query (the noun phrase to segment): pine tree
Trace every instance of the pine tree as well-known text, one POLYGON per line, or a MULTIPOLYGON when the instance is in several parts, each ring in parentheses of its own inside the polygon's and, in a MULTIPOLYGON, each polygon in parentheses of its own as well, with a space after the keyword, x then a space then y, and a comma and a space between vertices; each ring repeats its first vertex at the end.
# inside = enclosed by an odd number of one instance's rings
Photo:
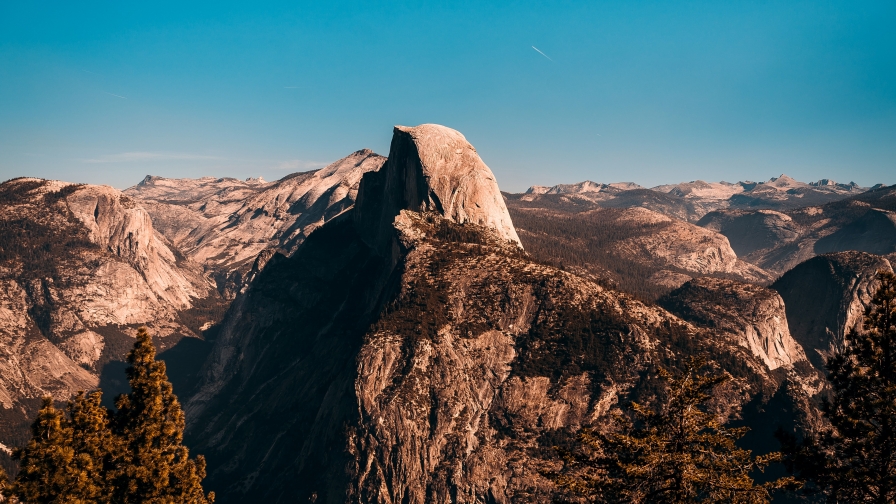
POLYGON ((761 469, 777 458, 777 454, 754 458, 749 451, 736 446, 736 441, 746 433, 747 428, 728 428, 704 408, 714 388, 728 379, 726 375, 700 373, 706 362, 691 358, 680 377, 660 369, 657 376, 668 385, 667 401, 664 407, 655 410, 636 403, 632 404, 634 423, 621 415, 617 416, 618 430, 609 434, 587 429, 580 434, 578 449, 565 453, 566 471, 555 478, 556 483, 580 496, 585 496, 596 502, 661 503, 717 502, 736 503, 764 503, 770 501, 770 490, 787 482, 762 485, 756 485, 749 474, 755 469, 761 469))
POLYGON ((202 503, 213 502, 214 494, 205 495, 200 482, 205 476, 205 460, 200 456, 191 461, 187 448, 182 443, 185 423, 183 412, 166 375, 165 363, 155 360, 155 349, 146 328, 140 328, 134 348, 127 357, 130 367, 126 370, 132 392, 118 397, 116 404, 118 411, 115 421, 117 433, 125 443, 120 470, 115 476, 115 502, 127 504, 134 503, 202 503))
POLYGON ((847 336, 847 347, 827 361, 827 367, 833 391, 832 399, 824 402, 822 411, 830 422, 830 428, 799 443, 792 437, 779 433, 788 464, 799 477, 811 483, 815 489, 825 493, 831 502, 896 503, 896 326, 896 277, 892 272, 880 271, 878 277, 880 284, 864 316, 864 333, 853 332, 847 336))
POLYGON ((85 501, 100 504, 110 503, 112 494, 111 482, 107 475, 114 473, 121 457, 122 442, 113 434, 110 427, 111 413, 101 405, 102 391, 97 391, 89 394, 79 392, 73 400, 69 401, 67 411, 71 435, 71 445, 75 455, 72 469, 79 482, 79 492, 85 501))
POLYGON ((79 492, 79 483, 74 466, 75 454, 71 442, 71 429, 62 412, 54 407, 52 398, 46 396, 36 419, 31 427, 32 438, 24 448, 14 450, 13 459, 19 461, 19 471, 9 493, 23 502, 58 503, 68 503, 85 502, 79 492))

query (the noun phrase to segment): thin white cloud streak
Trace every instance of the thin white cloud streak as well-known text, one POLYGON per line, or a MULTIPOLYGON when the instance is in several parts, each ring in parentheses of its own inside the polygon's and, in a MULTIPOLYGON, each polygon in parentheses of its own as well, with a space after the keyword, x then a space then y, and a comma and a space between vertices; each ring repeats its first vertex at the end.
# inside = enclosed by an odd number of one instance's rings
POLYGON ((543 56, 549 60, 553 62, 553 60, 548 56, 540 50, 534 46, 531 46, 533 49, 543 56))
POLYGON ((184 153, 156 152, 127 152, 123 153, 105 155, 95 158, 81 160, 86 163, 126 163, 156 161, 195 161, 224 160, 222 157, 184 153))
POLYGON ((112 96, 127 100, 127 98, 123 96, 108 92, 104 91, 103 92, 112 96))

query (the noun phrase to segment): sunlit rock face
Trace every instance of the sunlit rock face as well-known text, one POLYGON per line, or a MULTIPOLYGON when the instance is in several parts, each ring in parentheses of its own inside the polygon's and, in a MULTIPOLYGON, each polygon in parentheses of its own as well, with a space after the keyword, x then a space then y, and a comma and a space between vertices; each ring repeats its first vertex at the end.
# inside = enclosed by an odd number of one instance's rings
MULTIPOLYGON (((729 331, 719 334, 697 327, 660 308, 533 259, 522 250, 491 173, 460 134, 442 126, 396 127, 388 161, 377 171, 363 175, 355 207, 321 226, 290 256, 274 254, 232 306, 204 368, 199 389, 186 403, 190 447, 208 457, 208 485, 222 502, 367 502, 390 503, 459 502, 548 502, 556 489, 544 473, 558 467, 555 443, 572 440, 578 427, 600 425, 621 401, 652 397, 645 371, 654 364, 694 353, 706 353, 730 364, 733 381, 721 391, 712 407, 724 418, 737 416, 744 405, 780 391, 786 405, 798 403, 780 374, 772 374, 766 360, 729 331)), ((752 338, 762 347, 765 334, 752 338)))
POLYGON ((415 127, 395 126, 388 160, 380 171, 370 176, 359 194, 355 219, 365 239, 381 247, 391 234, 392 221, 401 210, 432 211, 457 224, 471 223, 492 229, 502 238, 521 245, 493 174, 461 133, 441 125, 426 124, 415 127))
POLYGON ((141 205, 112 187, 74 184, 23 177, 0 184, 0 444, 18 447, 41 398, 48 395, 62 402, 77 392, 91 390, 100 385, 104 364, 123 359, 138 325, 149 324, 161 351, 187 336, 198 336, 199 328, 186 326, 179 316, 213 295, 212 285, 201 273, 201 268, 183 257, 153 226, 149 215, 141 205))
POLYGON ((846 344, 845 337, 852 331, 862 331, 864 313, 879 285, 876 275, 879 270, 893 271, 891 263, 887 258, 868 253, 851 251, 820 255, 802 263, 786 273, 770 287, 779 292, 785 303, 788 321, 793 337, 803 346, 810 361, 819 369, 823 369, 826 360, 846 344))
POLYGON ((139 184, 126 190, 126 194, 137 199, 149 212, 156 227, 192 261, 202 265, 215 279, 220 291, 230 297, 246 284, 246 277, 259 254, 280 251, 289 256, 316 228, 353 206, 361 179, 365 173, 379 169, 386 159, 367 149, 355 152, 321 169, 291 174, 273 182, 266 182, 260 179, 239 180, 232 178, 171 179, 148 176, 139 184))

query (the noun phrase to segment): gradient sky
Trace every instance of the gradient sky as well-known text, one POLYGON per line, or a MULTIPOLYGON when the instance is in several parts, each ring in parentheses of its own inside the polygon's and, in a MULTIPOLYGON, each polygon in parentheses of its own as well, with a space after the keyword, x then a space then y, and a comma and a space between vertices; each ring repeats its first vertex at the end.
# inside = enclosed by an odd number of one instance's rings
POLYGON ((386 156, 394 124, 440 123, 462 131, 495 173, 503 190, 520 191, 533 184, 634 181, 646 186, 690 180, 763 180, 784 173, 805 181, 829 178, 862 184, 896 183, 896 1, 723 2, 705 2, 403 2, 282 2, 260 7, 255 3, 117 2, 0 2, 0 180, 24 175, 127 187, 149 174, 171 177, 225 176, 274 178, 322 166, 366 146, 386 156))

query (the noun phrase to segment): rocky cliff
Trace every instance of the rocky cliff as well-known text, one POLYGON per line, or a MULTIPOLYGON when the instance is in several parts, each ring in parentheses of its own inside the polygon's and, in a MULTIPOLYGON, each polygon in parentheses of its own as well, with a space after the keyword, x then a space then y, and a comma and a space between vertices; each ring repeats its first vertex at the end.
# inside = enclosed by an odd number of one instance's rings
POLYGON ((730 280, 703 277, 692 280, 659 300, 661 306, 689 321, 721 330, 736 337, 737 343, 747 348, 771 370, 782 368, 791 368, 796 363, 807 360, 802 346, 792 338, 787 321, 784 302, 778 293, 771 289, 730 280))
POLYGON ((784 274, 770 287, 780 294, 785 303, 789 327, 794 338, 806 349, 809 360, 819 369, 824 369, 824 363, 835 351, 843 347, 845 335, 854 330, 861 330, 864 312, 878 286, 875 276, 878 270, 892 271, 891 263, 884 257, 866 253, 852 251, 821 255, 806 261, 784 274))
POLYGON ((724 235, 645 208, 601 209, 574 212, 542 207, 543 201, 522 201, 508 198, 508 206, 526 250, 535 257, 593 277, 609 285, 613 285, 647 299, 654 299, 695 277, 711 275, 728 277, 747 282, 763 284, 771 281, 772 276, 761 269, 739 259, 724 235))
POLYGON ((551 500, 554 489, 540 472, 557 466, 556 444, 567 443, 578 427, 598 423, 615 407, 632 398, 650 403, 655 393, 645 371, 702 351, 735 377, 713 406, 723 418, 737 417, 745 403, 760 403, 779 392, 790 406, 807 403, 804 390, 793 388, 733 335, 721 335, 690 324, 663 310, 531 258, 521 249, 492 175, 459 133, 440 126, 426 125, 415 128, 396 127, 387 164, 363 177, 356 206, 313 232, 291 257, 275 255, 243 294, 237 297, 204 369, 200 390, 187 403, 190 439, 209 459, 209 484, 224 502, 540 502, 551 500))
POLYGON ((216 280, 220 291, 231 297, 245 284, 245 277, 259 254, 265 250, 279 250, 289 255, 318 227, 350 207, 354 202, 362 175, 381 166, 386 159, 368 150, 360 150, 319 170, 292 174, 270 184, 258 179, 243 181, 230 178, 170 179, 148 176, 139 184, 126 190, 125 194, 138 199, 147 210, 161 233, 167 237, 191 260, 202 265, 216 280))
POLYGON ((43 396, 50 395, 59 400, 66 400, 79 390, 89 390, 98 386, 105 363, 125 356, 137 324, 150 324, 165 349, 182 337, 198 335, 197 324, 183 322, 183 317, 213 293, 210 283, 200 275, 200 267, 185 260, 153 227, 146 210, 112 187, 79 185, 28 178, 11 180, 0 185, 0 442, 8 446, 20 445, 25 425, 43 396))

